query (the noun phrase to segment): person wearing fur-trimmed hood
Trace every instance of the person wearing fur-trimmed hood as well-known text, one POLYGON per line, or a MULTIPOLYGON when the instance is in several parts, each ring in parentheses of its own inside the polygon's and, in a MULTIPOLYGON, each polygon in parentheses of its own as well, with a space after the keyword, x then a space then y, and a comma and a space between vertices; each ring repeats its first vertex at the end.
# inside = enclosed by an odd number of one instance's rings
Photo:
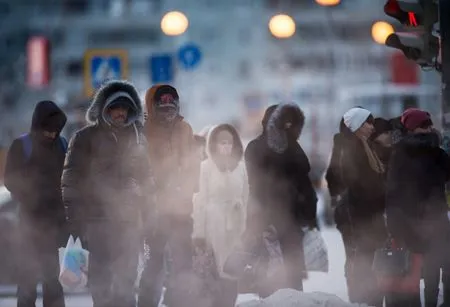
POLYGON ((243 157, 243 147, 242 142, 235 128, 228 124, 221 124, 210 129, 207 137, 206 150, 208 158, 202 162, 200 174, 200 186, 199 191, 194 198, 194 209, 193 213, 194 225, 193 237, 194 245, 199 248, 212 248, 218 272, 221 278, 221 297, 216 297, 214 306, 219 306, 227 307, 234 306, 238 293, 237 282, 223 272, 223 266, 233 247, 237 245, 245 229, 247 198, 248 200, 248 180, 243 157))
POLYGON ((157 200, 158 224, 155 231, 146 233, 146 241, 150 247, 152 255, 143 271, 140 283, 139 307, 158 306, 164 283, 166 288, 165 303, 174 307, 181 291, 179 285, 175 280, 185 273, 192 271, 192 242, 191 238, 192 230, 192 198, 198 187, 198 180, 200 165, 200 160, 192 128, 180 113, 180 98, 178 92, 173 86, 166 84, 158 84, 148 89, 145 96, 148 118, 144 126, 144 132, 150 145, 148 153, 154 173, 157 186, 157 200), (169 256, 171 260, 170 271, 166 280, 165 274, 161 274, 164 262, 169 256))
POLYGON ((147 151, 147 142, 138 128, 143 116, 143 112, 139 96, 134 86, 129 82, 113 80, 106 83, 97 91, 85 116, 89 124, 74 135, 70 142, 62 177, 62 188, 63 198, 72 235, 81 236, 83 245, 87 245, 90 254, 89 269, 89 281, 94 307, 119 306, 135 306, 134 284, 136 279, 139 253, 142 242, 141 217, 148 216, 148 211, 151 206, 153 183, 147 151))
POLYGON ((269 107, 263 120, 263 133, 249 144, 245 152, 245 160, 249 178, 250 194, 250 201, 249 206, 257 206, 260 213, 248 217, 248 226, 258 224, 258 229, 252 229, 257 235, 270 225, 276 226, 287 270, 287 287, 299 290, 303 290, 302 281, 306 276, 302 243, 303 234, 302 227, 316 228, 316 212, 317 196, 309 178, 310 166, 308 158, 298 142, 305 120, 302 110, 295 104, 283 104, 269 107), (252 221, 258 218, 258 222, 252 221))

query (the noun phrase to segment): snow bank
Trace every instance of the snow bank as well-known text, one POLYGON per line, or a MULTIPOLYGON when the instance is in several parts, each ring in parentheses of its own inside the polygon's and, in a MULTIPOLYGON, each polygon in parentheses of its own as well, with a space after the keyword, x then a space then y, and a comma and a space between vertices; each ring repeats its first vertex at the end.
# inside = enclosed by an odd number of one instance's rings
POLYGON ((265 299, 255 300, 238 304, 237 307, 295 307, 299 306, 304 307, 362 307, 368 305, 347 303, 338 297, 334 295, 320 292, 306 293, 291 289, 281 289, 265 299))

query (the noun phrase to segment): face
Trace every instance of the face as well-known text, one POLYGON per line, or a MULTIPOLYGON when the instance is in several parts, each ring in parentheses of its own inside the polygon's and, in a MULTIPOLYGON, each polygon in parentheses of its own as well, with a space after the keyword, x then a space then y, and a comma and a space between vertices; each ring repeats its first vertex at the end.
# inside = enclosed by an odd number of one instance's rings
POLYGON ((416 133, 429 133, 433 132, 433 126, 431 125, 428 127, 424 127, 426 128, 421 127, 417 128, 412 132, 416 133))
POLYGON ((43 130, 43 135, 45 138, 52 139, 52 140, 56 139, 57 134, 56 132, 44 131, 43 130))
POLYGON ((231 133, 225 130, 218 132, 217 139, 217 152, 221 155, 231 155, 233 147, 233 137, 231 133))
POLYGON ((122 125, 125 123, 128 117, 128 108, 121 106, 122 107, 118 107, 109 109, 109 114, 113 123, 115 124, 122 125))
POLYGON ((356 131, 356 135, 362 138, 367 139, 371 136, 374 131, 374 127, 372 122, 371 121, 367 121, 356 131))
POLYGON ((376 138, 375 138, 374 142, 379 144, 385 147, 391 147, 392 145, 392 136, 390 132, 386 132, 382 134, 381 134, 376 138))

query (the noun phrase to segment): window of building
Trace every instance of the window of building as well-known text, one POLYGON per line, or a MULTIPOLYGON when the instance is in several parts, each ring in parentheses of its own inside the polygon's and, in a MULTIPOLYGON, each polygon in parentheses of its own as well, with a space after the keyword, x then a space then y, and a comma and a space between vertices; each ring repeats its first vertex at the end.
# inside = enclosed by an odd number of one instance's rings
POLYGON ((65 0, 63 5, 63 9, 64 13, 78 14, 87 12, 89 5, 88 0, 65 0))
POLYGON ((122 29, 106 30, 91 32, 88 36, 89 43, 100 44, 118 44, 122 43, 137 44, 149 44, 158 42, 161 36, 161 32, 159 29, 143 28, 139 29, 125 28, 127 29, 122 29))
POLYGON ((296 35, 301 39, 305 41, 323 41, 328 40, 331 38, 338 41, 349 42, 354 42, 367 41, 371 40, 371 23, 359 24, 338 23, 334 23, 330 25, 325 22, 318 24, 302 24, 298 25, 296 31, 296 35))
POLYGON ((75 77, 80 76, 83 72, 83 64, 81 60, 70 60, 66 65, 66 75, 71 77, 75 77))

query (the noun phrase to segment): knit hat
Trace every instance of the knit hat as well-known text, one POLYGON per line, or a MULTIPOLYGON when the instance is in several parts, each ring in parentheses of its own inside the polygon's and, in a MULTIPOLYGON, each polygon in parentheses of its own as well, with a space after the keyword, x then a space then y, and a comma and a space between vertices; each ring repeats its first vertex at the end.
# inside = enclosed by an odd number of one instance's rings
POLYGON ((371 112, 366 109, 360 108, 353 108, 349 110, 343 115, 344 125, 352 132, 356 132, 366 121, 371 115, 371 112))
POLYGON ((407 130, 412 131, 416 129, 417 128, 425 126, 432 126, 431 116, 428 112, 415 108, 409 108, 403 112, 401 119, 401 121, 403 125, 407 130))

